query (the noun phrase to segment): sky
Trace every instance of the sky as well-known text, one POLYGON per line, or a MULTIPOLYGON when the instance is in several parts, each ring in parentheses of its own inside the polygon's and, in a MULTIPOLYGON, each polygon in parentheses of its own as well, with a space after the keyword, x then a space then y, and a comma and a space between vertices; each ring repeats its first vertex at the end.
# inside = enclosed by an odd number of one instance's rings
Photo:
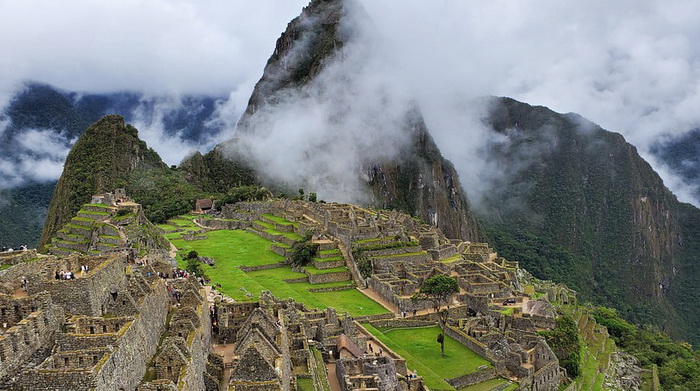
MULTIPOLYGON (((440 149, 468 176, 479 177, 465 167, 474 167, 473 153, 485 131, 477 126, 478 111, 463 108, 472 98, 489 95, 508 96, 535 105, 543 105, 559 112, 576 112, 606 129, 621 133, 647 158, 681 199, 691 201, 688 189, 649 155, 648 148, 662 136, 682 133, 700 124, 700 2, 689 0, 636 0, 571 2, 558 0, 506 1, 350 0, 363 44, 371 46, 366 82, 381 79, 369 71, 381 70, 387 91, 418 102, 440 149)), ((282 31, 308 1, 286 0, 120 1, 20 1, 0 0, 0 105, 4 105, 22 80, 34 80, 72 91, 97 92, 127 90, 160 96, 207 94, 230 97, 221 114, 232 130, 282 31)), ((183 149, 168 158, 175 161, 193 147, 158 139, 157 131, 149 141, 159 153, 183 149)))

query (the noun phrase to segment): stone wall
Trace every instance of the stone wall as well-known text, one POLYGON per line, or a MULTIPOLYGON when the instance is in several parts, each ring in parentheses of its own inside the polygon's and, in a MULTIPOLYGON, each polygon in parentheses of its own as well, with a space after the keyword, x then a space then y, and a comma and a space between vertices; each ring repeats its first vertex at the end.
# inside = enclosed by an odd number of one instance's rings
POLYGON ((346 264, 344 259, 340 259, 342 260, 328 261, 320 261, 314 260, 314 266, 319 269, 328 269, 332 268, 341 267, 345 265, 346 264))
POLYGON ((16 370, 25 364, 28 359, 39 349, 51 345, 55 331, 59 328, 64 316, 58 307, 49 304, 40 309, 31 313, 15 325, 6 330, 0 337, 0 378, 11 374, 16 370))
POLYGON ((38 257, 36 250, 28 250, 24 251, 0 252, 0 264, 7 264, 14 265, 18 263, 25 262, 34 259, 38 257))
POLYGON ((376 328, 382 327, 395 328, 400 328, 421 327, 432 326, 436 324, 436 322, 429 320, 415 320, 411 318, 394 318, 392 319, 386 319, 370 321, 371 325, 376 328))
POLYGON ((270 249, 277 254, 286 257, 288 256, 287 252, 291 249, 285 245, 284 245, 277 243, 273 243, 270 245, 270 249))
POLYGON ((98 384, 94 391, 117 390, 121 388, 128 390, 135 389, 145 374, 147 364, 156 351, 161 334, 165 327, 168 297, 164 280, 156 279, 151 286, 152 293, 143 297, 138 304, 139 314, 135 318, 130 327, 120 336, 117 347, 97 372, 96 377, 98 384))
POLYGON ((461 343, 465 346, 472 350, 480 356, 492 362, 495 361, 493 357, 487 346, 470 336, 458 329, 448 324, 444 329, 446 334, 461 343))
POLYGON ((430 255, 426 253, 420 253, 422 254, 408 255, 395 256, 383 257, 376 257, 372 258, 371 257, 375 272, 384 272, 389 271, 390 264, 397 263, 403 263, 407 265, 411 265, 415 266, 422 265, 426 263, 430 260, 430 255))
POLYGON ((282 263, 273 263, 275 264, 271 264, 252 266, 239 266, 239 270, 240 269, 245 272, 250 272, 255 271, 272 269, 281 267, 286 266, 282 263))
POLYGON ((189 360, 184 374, 178 383, 178 388, 184 390, 201 391, 205 390, 204 374, 206 371, 206 365, 210 349, 211 333, 211 326, 207 301, 205 301, 197 308, 196 312, 200 320, 200 326, 191 332, 187 339, 189 354, 189 360))
POLYGON ((493 368, 488 368, 462 376, 455 378, 449 379, 445 379, 449 384, 457 389, 465 387, 488 380, 492 379, 496 377, 496 370, 493 368))
POLYGON ((555 391, 559 389, 559 384, 561 379, 561 373, 559 367, 558 362, 550 362, 546 366, 535 372, 533 379, 533 384, 534 388, 538 391, 555 391))
POLYGON ((234 219, 203 219, 201 218, 196 220, 200 225, 209 228, 217 230, 223 229, 227 230, 231 230, 244 229, 250 226, 250 222, 242 220, 234 219))
POLYGON ((38 383, 41 389, 55 389, 57 385, 61 385, 61 389, 85 390, 89 389, 104 390, 134 389, 145 373, 146 364, 155 350, 165 316, 166 294, 164 282, 160 280, 155 280, 152 293, 143 297, 139 304, 139 313, 132 322, 124 324, 118 333, 111 335, 88 335, 81 338, 76 334, 59 339, 58 348, 69 348, 72 351, 60 351, 39 367, 25 371, 22 375, 22 383, 29 389, 36 389, 38 383), (68 365, 79 367, 83 365, 84 369, 65 371, 57 367, 65 365, 68 358, 68 365), (97 342, 112 342, 95 351, 97 342), (73 343, 79 340, 88 342, 76 346, 67 344, 72 339, 73 343), (95 365, 95 356, 102 357, 95 365), (112 336, 120 338, 115 343, 112 336), (104 352, 107 354, 96 354, 92 352, 104 352), (107 350, 105 346, 113 346, 107 350), (88 349, 80 351, 81 347, 88 349))
POLYGON ((350 271, 342 271, 340 272, 335 272, 316 274, 311 273, 307 273, 308 279, 311 284, 321 284, 326 283, 347 281, 351 279, 350 271))
POLYGON ((111 289, 126 292, 126 279, 124 274, 125 260, 125 254, 118 253, 113 255, 97 267, 89 271, 86 277, 70 280, 57 280, 49 278, 45 280, 33 279, 28 280, 28 294, 33 295, 45 290, 50 294, 54 303, 64 308, 66 313, 93 316, 99 316, 103 314, 102 304, 109 295, 111 289))
POLYGON ((373 257, 377 257, 393 255, 411 253, 417 253, 422 251, 421 246, 408 246, 404 247, 399 247, 382 249, 376 250, 364 251, 364 254, 371 258, 373 257))

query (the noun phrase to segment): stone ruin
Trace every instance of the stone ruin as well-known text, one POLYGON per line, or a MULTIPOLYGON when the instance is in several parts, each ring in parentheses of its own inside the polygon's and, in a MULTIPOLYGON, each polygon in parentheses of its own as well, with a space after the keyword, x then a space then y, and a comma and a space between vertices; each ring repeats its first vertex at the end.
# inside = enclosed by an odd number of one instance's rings
POLYGON ((0 390, 56 390, 60 389, 83 390, 124 390, 149 389, 150 384, 140 384, 159 347, 162 333, 177 328, 185 344, 179 346, 188 359, 180 369, 178 382, 193 390, 204 390, 203 370, 209 351, 208 305, 195 280, 191 280, 190 295, 183 295, 183 304, 179 308, 181 316, 172 316, 167 329, 165 320, 171 307, 166 280, 157 277, 151 266, 139 266, 130 262, 128 252, 115 252, 107 255, 93 256, 74 254, 68 257, 44 256, 17 264, 0 275, 0 321, 3 326, 0 330, 0 390), (74 271, 75 279, 55 279, 56 272, 65 270, 74 271), (21 287, 19 280, 26 280, 26 287, 21 287), (81 266, 87 266, 88 272, 81 271, 81 266), (188 312, 181 308, 197 308, 188 312))
MULTIPOLYGON (((552 287, 543 298, 536 300, 524 293, 517 263, 500 258, 486 243, 473 243, 447 238, 435 227, 419 223, 403 213, 369 210, 352 205, 283 200, 272 202, 251 202, 225 206, 218 217, 236 222, 240 228, 258 231, 255 225, 267 213, 295 223, 294 231, 298 233, 313 232, 315 238, 322 238, 347 250, 342 254, 357 286, 369 288, 399 314, 430 310, 433 304, 427 301, 416 301, 411 298, 425 279, 437 274, 450 275, 457 280, 461 291, 453 297, 449 320, 444 326, 448 334, 491 362, 495 368, 491 371, 481 371, 470 378, 452 379, 456 388, 497 376, 518 380, 521 389, 557 390, 563 375, 556 357, 537 331, 554 328, 556 313, 547 299, 569 302, 574 293, 562 287, 552 287), (358 269, 359 260, 371 262, 372 275, 363 277, 358 269)), ((342 352, 343 357, 336 357, 338 379, 343 389, 393 389, 417 387, 409 381, 394 382, 394 378, 377 377, 371 368, 390 368, 386 359, 365 357, 361 347, 371 336, 356 330, 362 326, 348 327, 343 334, 335 325, 334 317, 317 312, 318 319, 324 319, 311 334, 329 352, 342 352)), ((219 333, 233 334, 226 328, 235 327, 245 322, 243 314, 249 313, 250 308, 237 311, 221 310, 219 317, 219 333)), ((397 354, 391 361, 395 369, 383 369, 407 381, 405 363, 397 354)), ((305 311, 305 318, 313 317, 313 311, 305 311)))

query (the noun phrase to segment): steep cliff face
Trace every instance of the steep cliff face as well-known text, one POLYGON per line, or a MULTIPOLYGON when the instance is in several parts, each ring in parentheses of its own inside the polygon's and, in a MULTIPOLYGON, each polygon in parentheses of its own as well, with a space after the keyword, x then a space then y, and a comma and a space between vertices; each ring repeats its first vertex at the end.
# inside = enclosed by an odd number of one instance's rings
MULTIPOLYGON (((346 172, 356 173, 356 181, 362 192, 368 195, 366 203, 385 208, 394 208, 416 215, 440 228, 449 237, 475 240, 479 238, 479 229, 452 164, 442 157, 417 109, 408 103, 397 121, 400 129, 390 130, 399 136, 387 145, 370 145, 368 149, 397 150, 389 154, 359 151, 355 161, 359 161, 358 166, 346 167, 346 172)), ((290 22, 286 30, 277 41, 275 49, 266 66, 262 77, 255 87, 246 110, 239 122, 237 132, 242 142, 263 131, 260 125, 275 107, 288 105, 295 100, 317 95, 324 96, 328 89, 338 88, 328 84, 345 83, 352 84, 352 74, 328 76, 323 74, 331 64, 336 65, 346 60, 343 48, 354 39, 354 30, 343 24, 348 11, 343 0, 314 0, 302 11, 301 15, 290 22)), ((383 106, 368 108, 341 94, 329 97, 324 103, 337 99, 339 103, 325 119, 325 127, 317 138, 344 132, 340 124, 349 118, 370 117, 369 109, 374 117, 383 116, 383 106)), ((225 174, 217 174, 216 168, 200 170, 201 164, 194 164, 203 157, 195 156, 182 163, 193 183, 222 183, 216 177, 224 178, 225 174)), ((233 171, 245 168, 236 149, 236 141, 230 141, 225 149, 228 157, 239 161, 233 171)), ((380 129, 384 124, 370 124, 361 123, 357 126, 366 126, 366 140, 374 137, 371 132, 386 132, 386 128, 380 129)), ((325 144, 337 144, 337 138, 326 141, 314 140, 322 150, 325 144)), ((274 189, 275 183, 259 174, 264 185, 274 189)), ((286 182, 284 186, 295 189, 304 185, 286 182)), ((204 161, 216 157, 206 155, 204 161)), ((342 200, 358 202, 356 198, 342 200)), ((381 95, 381 88, 377 88, 377 94, 381 95)))
POLYGON ((123 117, 116 115, 108 115, 89 127, 74 145, 66 160, 63 172, 56 186, 49 209, 41 239, 40 246, 45 245, 66 222, 79 210, 81 205, 88 202, 93 194, 111 191, 126 184, 124 178, 139 168, 150 167, 168 169, 158 155, 139 139, 137 130, 124 122, 123 117))
POLYGON ((415 113, 410 117, 408 125, 413 133, 413 144, 407 146, 395 161, 376 162, 367 168, 368 180, 380 208, 400 210, 422 218, 426 222, 441 228, 448 238, 470 238, 474 240, 480 238, 479 225, 472 212, 454 166, 442 156, 419 114, 415 113))
POLYGON ((698 236, 685 228, 682 222, 691 207, 680 204, 651 167, 621 135, 606 131, 576 115, 561 115, 543 107, 535 107, 508 99, 497 99, 489 120, 495 131, 507 136, 506 141, 495 144, 490 158, 504 167, 510 167, 490 200, 487 215, 492 236, 498 246, 509 247, 513 242, 506 239, 530 235, 540 240, 532 242, 523 241, 503 255, 526 259, 524 266, 545 277, 569 283, 582 291, 587 298, 622 309, 626 316, 638 322, 659 324, 677 336, 691 337, 684 332, 697 316, 679 316, 679 307, 676 295, 688 287, 679 286, 677 278, 682 262, 687 272, 699 278, 698 272, 689 268, 688 249, 684 243, 698 236), (570 254, 560 257, 543 257, 529 256, 527 251, 540 251, 547 245, 559 246, 570 254), (572 256, 569 265, 565 264, 566 256, 572 256))

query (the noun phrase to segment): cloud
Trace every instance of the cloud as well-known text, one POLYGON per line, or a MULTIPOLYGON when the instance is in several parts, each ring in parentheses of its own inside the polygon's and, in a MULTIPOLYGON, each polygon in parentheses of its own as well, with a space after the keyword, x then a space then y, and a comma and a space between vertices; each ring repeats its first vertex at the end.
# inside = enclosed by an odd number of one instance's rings
MULTIPOLYGON (((700 14, 700 3, 682 0, 662 1, 653 0, 612 2, 598 0, 582 3, 545 0, 524 3, 501 0, 485 2, 473 1, 458 2, 444 1, 429 2, 388 0, 380 2, 360 0, 379 32, 374 36, 383 48, 377 52, 391 58, 395 66, 394 77, 401 78, 421 104, 429 126, 443 152, 459 167, 461 176, 474 177, 468 168, 486 170, 492 168, 473 164, 474 143, 483 143, 484 130, 477 121, 468 121, 472 114, 453 109, 475 97, 487 95, 509 96, 527 103, 546 106, 560 112, 576 112, 609 130, 622 133, 628 141, 639 148, 643 157, 650 159, 649 148, 661 134, 684 132, 700 124, 700 26, 692 16, 700 14)), ((673 174, 662 170, 662 177, 675 191, 673 174)), ((477 107, 470 111, 478 113, 482 108, 477 107)))
POLYGON ((131 90, 156 94, 185 92, 190 93, 224 94, 241 85, 252 87, 274 47, 275 41, 288 21, 298 14, 305 1, 282 0, 261 2, 214 0, 203 2, 159 0, 145 2, 133 0, 114 0, 91 2, 69 0, 58 3, 32 0, 18 2, 2 0, 3 22, 0 26, 0 70, 5 80, 35 79, 69 90, 96 92, 131 90))
MULTIPOLYGON (((476 96, 502 95, 562 112, 576 112, 611 131, 621 132, 656 168, 669 186, 688 202, 673 175, 650 158, 649 147, 663 134, 678 134, 700 125, 700 29, 696 15, 700 14, 700 2, 685 0, 641 0, 569 2, 538 0, 530 2, 495 1, 349 0, 350 7, 363 8, 370 22, 355 20, 360 42, 370 51, 357 53, 365 58, 347 58, 346 62, 364 67, 359 75, 347 70, 359 83, 341 105, 353 106, 352 99, 376 98, 376 86, 394 107, 411 98, 419 105, 440 148, 457 166, 465 183, 499 168, 484 165, 477 152, 489 142, 487 130, 477 120, 484 107, 468 106, 476 96)), ((285 26, 306 4, 307 0, 258 2, 214 0, 195 2, 173 0, 84 2, 75 0, 57 2, 0 0, 5 21, 0 27, 0 73, 0 98, 20 80, 29 79, 46 82, 66 89, 91 92, 131 90, 157 96, 192 94, 205 94, 231 97, 220 104, 211 126, 222 126, 229 135, 285 26)), ((324 95, 312 94, 297 107, 310 107, 305 111, 291 111, 310 122, 306 127, 286 119, 302 137, 317 134, 308 129, 320 126, 335 110, 326 100, 334 97, 330 90, 324 95)), ((155 129, 148 142, 159 152, 204 147, 162 138, 155 129)), ((339 128, 351 134, 334 133, 331 140, 364 143, 348 117, 339 128)), ((283 134, 284 122, 268 121, 269 134, 291 143, 292 134, 283 134)), ((268 138, 266 149, 278 154, 289 153, 268 138)), ((330 146, 318 145, 312 156, 323 155, 330 146)), ((303 162, 304 154, 293 152, 293 158, 303 162)))
POLYGON ((58 179, 63 169, 63 164, 72 144, 76 140, 68 140, 62 135, 51 129, 25 129, 21 136, 11 141, 13 152, 12 158, 0 157, 0 188, 10 188, 34 181, 43 182, 58 179))
MULTIPOLYGON (((397 83, 390 80, 391 66, 383 62, 383 58, 374 54, 375 47, 359 40, 346 43, 336 61, 329 62, 311 82, 300 89, 286 89, 266 98, 275 104, 262 105, 247 124, 253 132, 241 132, 233 147, 255 166, 267 182, 280 183, 292 192, 300 185, 309 192, 317 192, 320 199, 348 202, 365 202, 369 200, 366 185, 361 178, 367 169, 366 165, 394 158, 408 145, 406 114, 414 106, 407 94, 396 93, 397 83)), ((303 34, 301 40, 281 61, 290 65, 304 56, 298 55, 307 49, 303 34)), ((346 33, 362 33, 354 24, 348 24, 346 33)))
POLYGON ((195 117, 196 107, 186 107, 180 96, 143 96, 140 103, 130 113, 130 123, 139 130, 139 137, 146 142, 149 146, 158 152, 163 161, 169 165, 177 165, 186 156, 195 150, 206 153, 219 143, 230 137, 231 133, 222 132, 221 113, 222 107, 226 106, 227 102, 217 101, 217 108, 212 118, 204 123, 204 130, 193 139, 185 136, 182 130, 174 132, 170 129, 166 129, 166 117, 179 112, 187 112, 190 116, 195 117))

